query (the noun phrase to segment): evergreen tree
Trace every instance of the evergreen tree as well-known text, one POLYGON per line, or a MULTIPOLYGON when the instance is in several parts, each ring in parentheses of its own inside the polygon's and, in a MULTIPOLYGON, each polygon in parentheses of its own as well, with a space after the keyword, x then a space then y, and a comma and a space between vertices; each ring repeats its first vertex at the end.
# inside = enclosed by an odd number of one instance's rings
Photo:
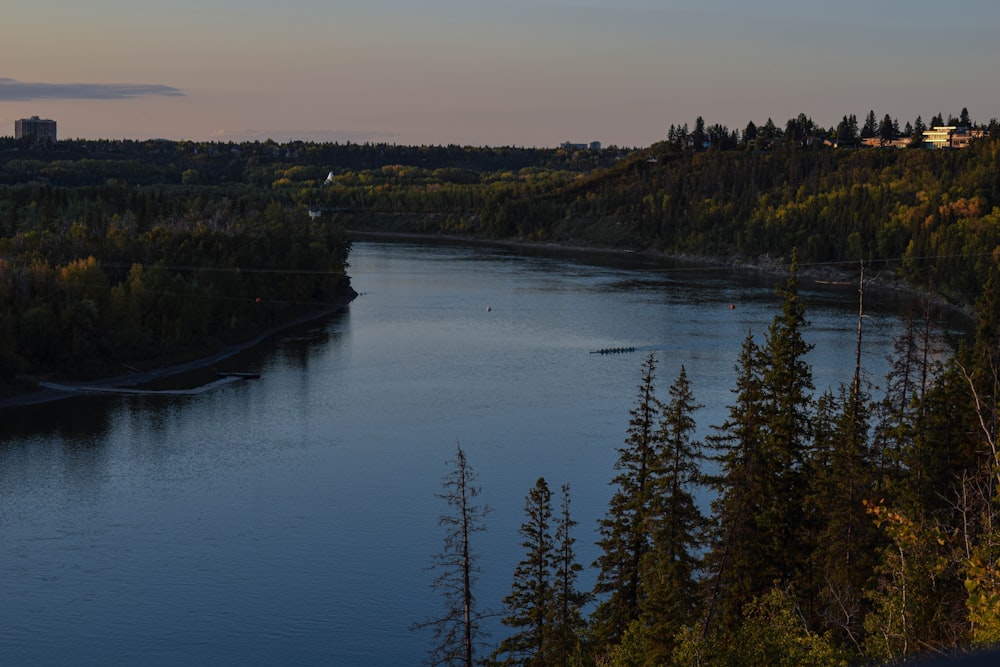
POLYGON ((763 127, 758 128, 758 137, 762 139, 764 142, 763 148, 770 148, 773 142, 781 137, 781 132, 769 116, 763 127))
POLYGON ((691 134, 691 142, 693 150, 698 151, 704 150, 708 136, 706 132, 704 119, 699 115, 696 120, 694 128, 691 134))
POLYGON ((784 300, 781 313, 774 319, 763 347, 758 348, 748 335, 737 368, 736 403, 730 407, 730 417, 710 440, 720 453, 721 475, 714 481, 720 495, 714 506, 717 518, 708 564, 714 584, 709 621, 714 614, 719 614, 725 627, 739 622, 744 606, 776 585, 784 586, 796 580, 807 565, 809 538, 805 524, 806 470, 812 421, 811 370, 803 358, 810 348, 801 336, 806 325, 803 307, 797 292, 797 261, 793 254, 791 274, 782 293, 784 300))
POLYGON ((836 130, 836 141, 842 145, 854 145, 857 141, 858 129, 856 116, 852 115, 843 117, 836 130))
POLYGON ((525 505, 525 521, 519 530, 526 557, 516 566, 511 593, 504 600, 506 615, 501 619, 504 625, 518 630, 501 642, 493 657, 499 664, 510 665, 540 666, 557 664, 550 653, 553 642, 553 624, 555 613, 554 567, 557 556, 552 531, 551 493, 544 478, 539 478, 527 497, 525 505))
POLYGON ((871 109, 866 117, 865 122, 861 130, 861 138, 864 139, 871 138, 877 136, 878 128, 878 123, 874 111, 871 109))
POLYGON ((706 440, 717 453, 715 458, 719 465, 719 474, 710 479, 718 497, 712 503, 713 517, 710 549, 706 556, 706 570, 710 589, 703 635, 716 620, 724 628, 736 627, 742 617, 743 607, 771 583, 774 578, 767 555, 756 548, 760 533, 756 518, 767 499, 766 490, 755 482, 763 466, 764 417, 762 352, 748 331, 736 366, 737 380, 734 390, 735 400, 728 408, 728 417, 706 440))
POLYGON ((915 433, 921 430, 924 408, 924 393, 933 379, 931 339, 931 321, 929 312, 925 311, 924 317, 919 320, 911 314, 903 319, 904 331, 894 342, 894 351, 890 358, 891 366, 886 378, 886 390, 877 409, 877 419, 874 434, 874 450, 880 454, 879 468, 883 486, 894 498, 903 493, 901 485, 907 471, 912 470, 909 458, 915 433))
POLYGON ((582 634, 585 628, 585 622, 581 609, 590 600, 587 594, 579 590, 577 583, 578 577, 583 568, 576 558, 575 552, 573 530, 577 523, 572 518, 570 508, 571 503, 569 484, 564 484, 561 489, 562 498, 558 514, 555 518, 553 604, 553 614, 551 624, 551 648, 548 653, 552 665, 568 665, 573 657, 579 653, 582 634))
POLYGON ((678 378, 669 389, 669 399, 664 407, 661 430, 661 454, 657 457, 650 517, 652 543, 650 551, 645 554, 642 566, 640 608, 642 621, 652 639, 646 655, 661 660, 667 659, 673 649, 673 639, 680 629, 694 620, 697 595, 695 575, 699 567, 698 552, 703 541, 704 519, 695 501, 694 491, 700 481, 703 458, 699 444, 692 439, 696 426, 693 413, 701 407, 695 402, 686 371, 682 365, 678 378))
POLYGON ((994 265, 975 306, 976 326, 975 337, 971 348, 959 350, 957 365, 966 384, 971 401, 969 421, 979 424, 971 452, 966 457, 966 465, 974 465, 975 469, 963 471, 956 485, 956 532, 965 551, 960 553, 961 569, 960 575, 968 594, 967 605, 973 641, 981 645, 996 644, 1000 639, 1000 445, 998 441, 998 422, 1000 418, 1000 270, 994 265))
MULTIPOLYGON (((997 425, 1000 420, 1000 327, 1000 271, 995 264, 991 268, 982 293, 975 303, 976 328, 972 348, 960 350, 959 361, 978 407, 979 421, 983 426, 981 430, 982 443, 987 447, 998 440, 997 425)), ((993 455, 982 457, 984 463, 991 464, 993 455)))
POLYGON ((815 131, 815 127, 811 119, 801 112, 796 118, 788 119, 784 135, 785 140, 789 142, 801 143, 815 131))
MULTIPOLYGON (((865 621, 867 650, 872 657, 897 658, 922 649, 951 650, 974 637, 976 624, 993 617, 996 590, 989 569, 999 553, 990 534, 994 464, 990 462, 992 415, 980 409, 995 404, 995 371, 989 369, 990 348, 994 348, 995 327, 987 326, 977 332, 977 343, 944 366, 935 360, 927 325, 903 347, 905 364, 894 363, 896 378, 913 377, 908 411, 886 411, 901 417, 887 420, 880 430, 898 441, 898 461, 888 477, 888 500, 868 507, 888 542, 878 553, 877 576, 868 595, 872 607, 865 621), (983 356, 977 354, 978 340, 984 341, 983 356), (969 430, 969 423, 979 423, 980 430, 969 430), (981 375, 986 383, 978 384, 981 375)), ((994 310, 995 288, 990 280, 977 307, 977 316, 994 310)), ((887 397, 899 404, 899 386, 890 382, 887 397)))
POLYGON ((878 135, 882 146, 887 145, 896 139, 896 134, 898 130, 898 123, 895 123, 887 113, 878 128, 878 135))
POLYGON ((809 496, 810 524, 814 525, 816 533, 812 563, 812 590, 809 595, 822 628, 837 631, 842 643, 861 653, 865 608, 863 592, 868 589, 872 578, 879 535, 865 509, 865 502, 874 500, 876 490, 876 469, 869 438, 871 407, 870 395, 861 364, 864 312, 864 268, 863 264, 859 282, 859 301, 854 380, 849 389, 842 387, 839 402, 828 392, 817 403, 812 456, 809 461, 809 496))
POLYGON ((658 424, 662 408, 654 393, 656 357, 651 353, 643 363, 636 406, 631 409, 625 445, 618 449, 619 455, 615 468, 618 472, 612 482, 617 488, 610 501, 606 517, 600 521, 600 554, 594 564, 598 571, 594 594, 606 597, 594 611, 592 627, 596 643, 609 646, 618 642, 629 625, 639 615, 640 566, 651 545, 649 520, 654 489, 653 481, 661 435, 658 424))
POLYGON ((923 133, 927 128, 920 115, 918 115, 913 125, 913 132, 911 137, 922 142, 923 138, 923 133))
POLYGON ((780 315, 776 316, 769 330, 764 348, 764 369, 763 384, 765 409, 764 466, 761 482, 770 490, 770 501, 758 518, 766 540, 770 542, 769 550, 781 582, 791 581, 803 565, 806 547, 801 536, 805 487, 804 464, 808 457, 812 418, 812 374, 804 356, 813 348, 803 340, 802 331, 807 324, 797 286, 797 257, 793 254, 789 278, 781 293, 784 299, 780 315))
POLYGON ((816 533, 812 564, 812 581, 806 586, 812 614, 822 632, 833 631, 843 645, 861 654, 867 605, 863 593, 870 588, 874 574, 876 551, 881 544, 880 534, 866 511, 865 502, 877 500, 874 464, 868 437, 869 392, 841 389, 839 400, 829 392, 818 401, 813 455, 809 468, 809 498, 810 524, 814 525, 816 533))
POLYGON ((434 557, 431 569, 440 571, 432 586, 443 596, 445 609, 441 616, 415 625, 414 629, 432 628, 435 645, 430 649, 426 664, 433 666, 452 666, 473 667, 476 648, 482 639, 481 620, 483 616, 477 609, 473 590, 478 578, 478 558, 471 545, 471 539, 474 534, 485 530, 484 519, 490 508, 477 503, 482 489, 476 485, 476 475, 467 460, 464 450, 458 444, 455 458, 448 462, 452 468, 443 479, 443 492, 437 496, 447 502, 450 512, 439 517, 439 524, 445 528, 444 549, 434 557))

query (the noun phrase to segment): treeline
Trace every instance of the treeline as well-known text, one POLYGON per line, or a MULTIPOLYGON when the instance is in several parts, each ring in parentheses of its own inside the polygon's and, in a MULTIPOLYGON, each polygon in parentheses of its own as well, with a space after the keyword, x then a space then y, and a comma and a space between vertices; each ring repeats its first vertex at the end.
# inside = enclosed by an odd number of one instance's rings
POLYGON ((262 142, 202 142, 154 140, 62 140, 52 144, 0 137, 0 185, 14 185, 35 182, 59 187, 98 186, 112 181, 137 185, 251 185, 258 188, 315 187, 322 184, 330 172, 338 175, 349 172, 372 171, 395 165, 452 174, 465 172, 461 177, 465 181, 480 173, 499 173, 524 169, 584 172, 613 164, 625 151, 617 148, 574 150, 562 148, 482 147, 450 145, 434 146, 408 146, 380 143, 320 143, 296 141, 280 144, 270 140, 262 142))
POLYGON ((600 527, 594 591, 579 591, 567 486, 556 509, 544 478, 527 495, 521 534, 525 557, 517 566, 500 614, 511 634, 490 646, 480 631, 481 608, 475 605, 475 532, 484 528, 485 512, 464 453, 459 449, 461 467, 446 478, 450 530, 440 579, 452 612, 435 621, 438 632, 430 664, 562 665, 639 666, 647 665, 710 666, 897 664, 918 655, 955 655, 1000 644, 1000 457, 998 452, 1000 272, 994 271, 977 306, 976 338, 949 359, 934 347, 931 322, 916 313, 896 343, 883 395, 877 398, 860 365, 851 384, 815 395, 803 334, 809 323, 798 295, 794 263, 781 310, 763 336, 749 331, 736 363, 728 415, 701 443, 695 439, 698 405, 682 365, 663 396, 654 354, 646 359, 613 477, 614 492, 600 527), (696 502, 707 495, 713 498, 709 508, 696 502))
POLYGON ((914 121, 901 126, 898 119, 886 114, 879 119, 874 110, 870 110, 861 124, 856 114, 845 114, 836 126, 822 127, 804 113, 787 120, 783 127, 776 124, 771 118, 759 125, 750 120, 741 132, 719 124, 708 125, 700 115, 691 128, 687 124, 671 125, 667 134, 667 143, 675 148, 732 150, 737 149, 761 150, 774 148, 782 144, 809 145, 820 143, 842 147, 857 147, 871 139, 881 147, 905 138, 905 146, 916 148, 923 146, 923 132, 934 127, 949 127, 981 130, 996 139, 1000 134, 1000 124, 995 117, 987 123, 974 123, 967 108, 963 108, 958 116, 934 114, 927 123, 919 114, 914 121))
POLYGON ((349 245, 342 229, 329 221, 311 220, 305 211, 261 198, 238 199, 142 190, 121 184, 90 188, 53 188, 49 186, 19 186, 0 190, 0 364, 0 389, 4 393, 28 390, 36 378, 49 374, 76 379, 123 372, 126 366, 148 367, 210 354, 225 345, 248 339, 268 328, 350 298, 352 293, 345 271, 349 245))

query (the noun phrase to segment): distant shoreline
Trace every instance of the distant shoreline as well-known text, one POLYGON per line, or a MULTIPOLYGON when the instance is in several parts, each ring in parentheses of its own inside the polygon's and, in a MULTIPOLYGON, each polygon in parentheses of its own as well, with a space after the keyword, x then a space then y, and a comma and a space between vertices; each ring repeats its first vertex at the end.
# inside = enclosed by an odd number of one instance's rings
MULTIPOLYGON (((348 235, 355 239, 414 241, 451 243, 524 249, 536 249, 620 257, 637 257, 653 260, 671 260, 703 266, 734 269, 762 274, 779 278, 788 278, 789 265, 769 257, 760 258, 754 262, 742 257, 728 258, 670 254, 648 249, 638 250, 601 246, 577 245, 546 241, 536 242, 514 239, 487 239, 478 237, 433 233, 356 230, 348 230, 348 235)), ((926 297, 937 307, 953 311, 970 320, 974 318, 973 307, 958 304, 910 286, 892 276, 877 274, 869 276, 866 272, 865 284, 872 290, 926 297)), ((800 266, 797 272, 798 277, 819 285, 857 286, 859 274, 857 266, 846 263, 840 263, 836 266, 829 264, 814 266, 807 264, 800 266), (853 266, 855 270, 848 270, 847 266, 853 266)))
POLYGON ((170 377, 206 368, 259 345, 266 340, 283 331, 327 317, 341 311, 359 295, 352 289, 336 302, 324 308, 288 321, 265 330, 243 342, 227 346, 212 355, 147 371, 140 371, 88 381, 72 383, 60 382, 66 389, 49 387, 0 399, 0 410, 14 408, 34 406, 59 401, 93 391, 108 391, 114 388, 132 388, 170 377))

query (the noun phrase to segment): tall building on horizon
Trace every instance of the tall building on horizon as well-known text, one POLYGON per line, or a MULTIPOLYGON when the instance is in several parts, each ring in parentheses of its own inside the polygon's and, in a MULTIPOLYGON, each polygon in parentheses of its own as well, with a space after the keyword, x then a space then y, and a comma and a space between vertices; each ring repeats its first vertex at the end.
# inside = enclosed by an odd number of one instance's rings
POLYGON ((15 138, 20 139, 30 137, 40 141, 56 142, 57 138, 57 130, 56 121, 48 119, 41 119, 37 116, 33 116, 28 119, 19 119, 15 121, 15 138))

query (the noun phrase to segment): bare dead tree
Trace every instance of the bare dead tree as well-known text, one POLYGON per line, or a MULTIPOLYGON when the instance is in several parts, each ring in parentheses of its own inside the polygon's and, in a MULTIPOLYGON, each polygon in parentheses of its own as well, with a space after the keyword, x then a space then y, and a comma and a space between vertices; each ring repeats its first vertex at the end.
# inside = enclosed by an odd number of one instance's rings
POLYGON ((412 629, 419 630, 431 628, 435 645, 430 649, 425 664, 434 667, 473 666, 476 648, 483 636, 480 622, 485 615, 477 611, 473 592, 479 573, 476 554, 471 546, 471 535, 485 530, 484 519, 490 508, 477 503, 481 490, 476 484, 476 476, 469 464, 463 449, 458 444, 455 456, 449 463, 451 468, 442 481, 443 492, 435 495, 448 503, 449 512, 440 516, 438 524, 446 529, 442 551, 434 555, 430 569, 438 572, 431 587, 444 598, 444 610, 441 616, 415 624, 412 629))

